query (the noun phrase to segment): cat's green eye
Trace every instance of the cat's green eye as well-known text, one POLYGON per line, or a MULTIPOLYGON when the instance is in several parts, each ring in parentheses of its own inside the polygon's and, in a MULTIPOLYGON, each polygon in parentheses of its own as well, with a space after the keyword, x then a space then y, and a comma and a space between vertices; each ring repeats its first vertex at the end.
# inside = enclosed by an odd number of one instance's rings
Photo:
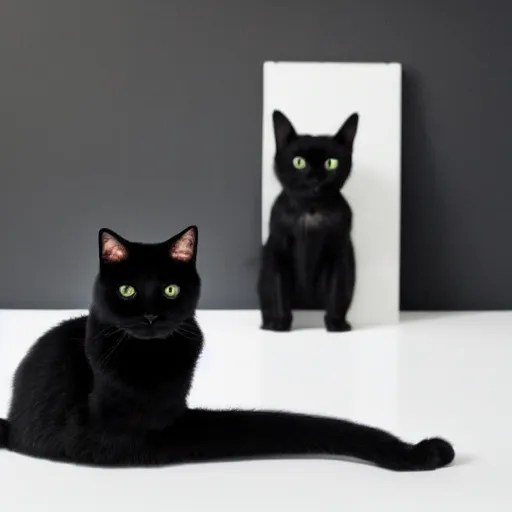
POLYGON ((136 291, 134 287, 130 285, 123 285, 118 288, 119 295, 123 298, 126 299, 131 299, 135 298, 136 294, 136 291))
POLYGON ((174 299, 178 296, 180 292, 180 288, 178 285, 172 284, 165 287, 164 291, 164 295, 165 297, 170 299, 174 299))
POLYGON ((306 160, 302 157, 298 156, 293 159, 293 165, 295 169, 299 170, 303 170, 306 168, 307 164, 306 160))
POLYGON ((338 167, 339 163, 338 159, 334 158, 330 158, 326 160, 324 165, 326 170, 331 171, 336 170, 338 167))

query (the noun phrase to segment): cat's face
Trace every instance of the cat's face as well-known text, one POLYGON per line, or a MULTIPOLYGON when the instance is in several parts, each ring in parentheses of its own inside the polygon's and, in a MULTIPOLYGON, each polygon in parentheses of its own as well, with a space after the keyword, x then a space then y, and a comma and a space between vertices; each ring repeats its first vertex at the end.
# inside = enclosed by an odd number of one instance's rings
POLYGON ((333 136, 321 136, 301 135, 297 134, 293 126, 286 116, 278 111, 274 111, 273 120, 276 144, 275 167, 276 175, 284 189, 292 193, 308 196, 320 196, 339 191, 347 179, 351 171, 353 144, 357 130, 358 122, 358 115, 354 114, 350 116, 337 133, 333 136))
POLYGON ((144 339, 168 337, 185 320, 194 314, 200 296, 200 282, 195 263, 197 247, 197 227, 188 228, 168 241, 158 244, 131 243, 110 230, 102 229, 99 234, 100 271, 94 287, 93 308, 103 323, 117 327, 134 337, 144 339))

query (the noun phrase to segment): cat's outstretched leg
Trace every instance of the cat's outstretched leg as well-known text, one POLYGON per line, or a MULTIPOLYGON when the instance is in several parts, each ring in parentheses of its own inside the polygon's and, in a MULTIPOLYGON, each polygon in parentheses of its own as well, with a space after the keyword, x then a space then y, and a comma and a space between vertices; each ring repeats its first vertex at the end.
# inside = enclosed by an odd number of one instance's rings
POLYGON ((326 313, 324 318, 326 329, 332 332, 344 332, 352 329, 346 318, 353 297, 355 282, 355 260, 353 246, 350 239, 340 251, 337 260, 333 262, 333 266, 332 275, 328 287, 326 302, 326 313))
POLYGON ((292 278, 291 265, 286 260, 286 256, 279 249, 274 242, 272 234, 263 249, 262 260, 258 285, 258 291, 260 304, 260 308, 262 315, 262 329, 277 331, 289 331, 292 323, 291 296, 293 283, 292 278))

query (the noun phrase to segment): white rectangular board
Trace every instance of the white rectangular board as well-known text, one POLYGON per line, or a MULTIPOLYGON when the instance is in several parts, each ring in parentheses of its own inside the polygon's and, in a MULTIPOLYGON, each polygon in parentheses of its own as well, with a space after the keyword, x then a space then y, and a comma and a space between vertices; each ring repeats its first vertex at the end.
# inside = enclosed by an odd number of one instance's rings
MULTIPOLYGON (((290 120, 299 134, 326 135, 336 133, 351 113, 358 112, 360 116, 359 125, 354 147, 354 161, 352 175, 341 191, 351 205, 354 214, 353 239, 356 255, 356 289, 348 318, 355 328, 397 322, 399 312, 401 150, 401 65, 396 63, 310 63, 266 62, 264 66, 263 151, 262 162, 262 241, 266 242, 271 206, 282 188, 274 175, 273 164, 275 149, 272 116, 274 110, 281 110, 290 120)), ((294 317, 302 324, 316 323, 319 317, 312 317, 310 312, 297 312, 294 317)))

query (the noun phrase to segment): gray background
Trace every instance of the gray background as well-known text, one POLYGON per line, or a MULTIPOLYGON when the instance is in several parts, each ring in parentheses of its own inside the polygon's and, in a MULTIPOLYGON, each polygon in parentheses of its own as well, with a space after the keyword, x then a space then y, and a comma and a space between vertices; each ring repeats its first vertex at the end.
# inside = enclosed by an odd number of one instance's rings
POLYGON ((262 66, 264 60, 397 61, 404 64, 402 303, 404 309, 484 309, 512 308, 512 143, 508 122, 512 113, 511 2, 506 0, 446 0, 439 2, 404 0, 277 0, 273 1, 177 0, 2 0, 0 7, 0 307, 87 307, 96 263, 96 232, 104 225, 133 240, 160 241, 193 222, 200 225, 200 267, 204 280, 203 308, 245 308, 257 306, 255 288, 260 237, 260 193, 262 66))

